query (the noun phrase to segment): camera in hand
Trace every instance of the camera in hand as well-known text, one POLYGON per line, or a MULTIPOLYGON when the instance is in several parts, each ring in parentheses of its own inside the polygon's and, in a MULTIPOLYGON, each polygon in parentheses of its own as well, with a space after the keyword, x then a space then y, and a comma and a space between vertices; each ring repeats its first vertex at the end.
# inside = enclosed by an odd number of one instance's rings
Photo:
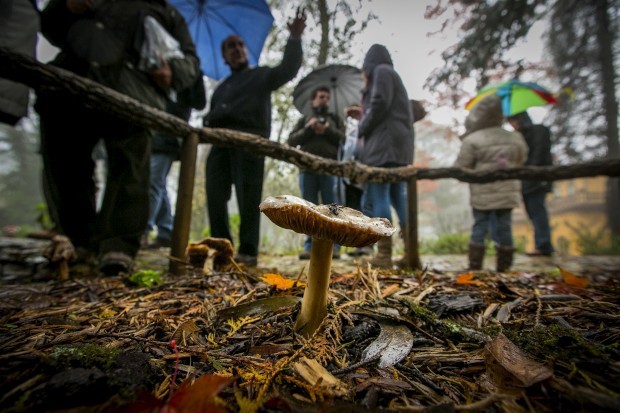
POLYGON ((323 124, 327 123, 328 118, 327 120, 328 107, 326 106, 318 106, 313 108, 314 113, 315 117, 319 123, 323 124))

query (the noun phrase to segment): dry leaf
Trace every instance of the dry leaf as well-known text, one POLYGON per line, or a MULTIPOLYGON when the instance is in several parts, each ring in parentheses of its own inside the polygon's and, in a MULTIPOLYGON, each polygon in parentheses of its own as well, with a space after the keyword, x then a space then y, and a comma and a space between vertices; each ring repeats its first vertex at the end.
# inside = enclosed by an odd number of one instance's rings
POLYGON ((261 277, 263 281, 270 285, 274 286, 280 290, 287 290, 296 286, 302 286, 306 284, 302 282, 284 277, 280 274, 266 273, 261 277))
POLYGON ((317 386, 327 391, 335 396, 342 396, 348 393, 347 387, 344 383, 334 376, 319 363, 314 359, 309 359, 305 357, 302 357, 299 362, 292 364, 297 373, 309 383, 313 386, 317 386))
POLYGON ((560 267, 558 268, 563 279, 564 283, 570 286, 581 288, 586 288, 588 285, 588 281, 585 277, 580 277, 569 271, 565 270, 560 267))
POLYGON ((489 377, 494 384, 500 388, 507 389, 528 387, 552 376, 553 371, 544 365, 531 359, 519 348, 507 338, 504 334, 500 333, 493 341, 486 346, 487 354, 486 360, 489 377))
POLYGON ((482 286, 486 285, 482 282, 477 280, 472 279, 476 276, 474 272, 470 272, 468 273, 463 273, 458 276, 456 280, 456 284, 472 284, 478 286, 482 286))

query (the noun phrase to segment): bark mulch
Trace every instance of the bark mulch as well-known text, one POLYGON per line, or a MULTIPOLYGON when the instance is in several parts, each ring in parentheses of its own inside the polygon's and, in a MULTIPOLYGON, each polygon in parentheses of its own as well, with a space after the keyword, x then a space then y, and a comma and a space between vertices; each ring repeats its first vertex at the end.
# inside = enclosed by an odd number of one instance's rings
POLYGON ((306 276, 302 266, 279 265, 276 258, 257 269, 238 268, 222 274, 188 268, 188 274, 176 277, 165 274, 165 250, 142 256, 134 276, 99 277, 82 268, 73 268, 69 281, 60 281, 41 254, 45 241, 0 239, 0 412, 157 412, 161 411, 212 412, 459 412, 585 412, 620 411, 620 272, 609 267, 581 268, 578 272, 561 268, 506 273, 449 271, 428 268, 422 271, 380 270, 352 260, 333 265, 327 316, 319 331, 307 339, 292 331, 306 276))

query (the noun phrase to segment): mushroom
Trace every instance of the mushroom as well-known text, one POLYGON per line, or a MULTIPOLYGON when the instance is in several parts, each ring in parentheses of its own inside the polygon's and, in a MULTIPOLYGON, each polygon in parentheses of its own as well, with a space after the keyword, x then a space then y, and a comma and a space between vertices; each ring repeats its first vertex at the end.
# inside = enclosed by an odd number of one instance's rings
POLYGON ((317 205, 295 196, 287 195, 267 197, 260 205, 260 209, 272 222, 281 227, 311 236, 312 242, 307 285, 302 300, 301 310, 296 321, 295 330, 306 336, 310 336, 320 325, 327 312, 327 300, 333 247, 334 243, 344 246, 353 247, 362 247, 370 245, 384 237, 391 236, 396 230, 386 218, 371 218, 354 209, 334 204, 324 205, 317 205))

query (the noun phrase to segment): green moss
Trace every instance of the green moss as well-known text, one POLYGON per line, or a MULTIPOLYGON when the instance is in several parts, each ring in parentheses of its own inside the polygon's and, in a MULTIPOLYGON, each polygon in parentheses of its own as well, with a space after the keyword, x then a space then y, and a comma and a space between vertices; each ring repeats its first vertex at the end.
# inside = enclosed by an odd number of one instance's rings
POLYGON ((567 362, 578 360, 588 360, 592 358, 601 358, 606 360, 607 358, 596 346, 586 340, 574 330, 564 327, 559 324, 554 324, 547 326, 537 326, 530 330, 516 329, 505 329, 504 334, 520 348, 529 354, 541 360, 552 358, 560 359, 567 362))
POLYGON ((116 357, 120 352, 116 349, 111 349, 101 346, 93 344, 79 344, 67 346, 58 346, 54 348, 50 354, 49 361, 50 365, 59 370, 65 370, 69 368, 74 368, 78 367, 85 368, 98 368, 104 371, 110 370, 114 365, 116 357))
POLYGON ((448 339, 467 342, 479 342, 484 340, 483 334, 472 328, 463 326, 453 321, 439 319, 435 313, 415 303, 414 300, 404 296, 402 300, 403 300, 414 314, 416 316, 432 327, 441 336, 448 339))

